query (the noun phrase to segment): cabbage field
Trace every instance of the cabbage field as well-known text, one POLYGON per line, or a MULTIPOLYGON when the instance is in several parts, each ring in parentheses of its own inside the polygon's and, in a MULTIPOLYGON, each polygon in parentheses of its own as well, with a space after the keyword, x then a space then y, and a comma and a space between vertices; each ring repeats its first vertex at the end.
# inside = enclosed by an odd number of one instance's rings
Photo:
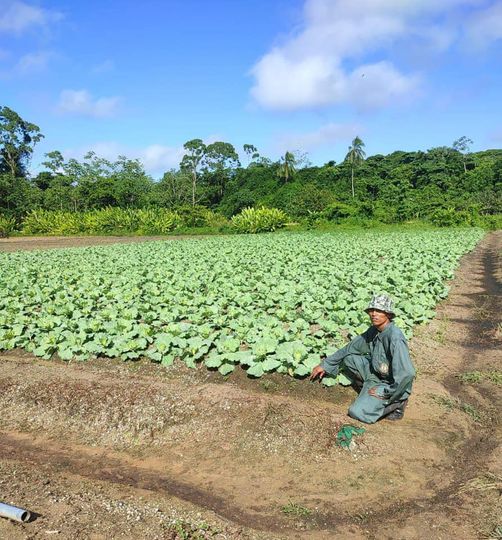
MULTIPOLYGON (((445 282, 452 277, 460 256, 473 248, 484 233, 477 228, 410 232, 306 233, 216 237, 200 239, 0 254, 0 350, 21 348, 47 360, 55 354, 64 360, 103 357, 131 360, 145 357, 168 366, 180 360, 193 369, 199 362, 226 375, 242 365, 253 378, 274 371, 301 377, 307 375, 323 356, 342 345, 347 338, 368 328, 368 319, 364 310, 373 292, 388 292, 397 302, 397 324, 410 336, 414 324, 433 318, 435 305, 449 293, 445 282)), ((334 384, 336 380, 324 378, 326 385, 334 384)))

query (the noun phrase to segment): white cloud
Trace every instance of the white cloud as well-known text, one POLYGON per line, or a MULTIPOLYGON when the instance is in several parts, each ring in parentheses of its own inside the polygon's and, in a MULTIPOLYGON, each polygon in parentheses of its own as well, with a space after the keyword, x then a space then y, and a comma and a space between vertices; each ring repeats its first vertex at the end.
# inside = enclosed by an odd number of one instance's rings
POLYGON ((385 106, 415 96, 419 91, 421 79, 417 74, 401 72, 391 60, 392 50, 400 50, 418 42, 429 51, 443 52, 456 40, 458 31, 457 23, 449 22, 436 23, 460 7, 473 9, 483 5, 487 0, 367 0, 351 2, 345 0, 306 0, 301 29, 290 36, 285 42, 269 51, 253 66, 251 73, 255 80, 250 94, 258 104, 268 109, 285 110, 325 107, 332 104, 349 103, 360 109, 385 106))
POLYGON ((135 148, 112 141, 100 141, 84 147, 75 149, 67 149, 62 152, 65 158, 74 158, 81 160, 90 151, 95 152, 97 156, 113 161, 117 159, 120 155, 126 156, 130 159, 139 159, 148 174, 155 176, 159 176, 171 168, 177 168, 182 158, 184 151, 182 146, 170 146, 159 144, 154 144, 141 148, 135 148))
POLYGON ((58 56, 55 52, 47 50, 41 50, 24 54, 15 60, 12 54, 7 51, 0 50, 0 63, 2 63, 0 70, 0 79, 4 79, 9 80, 18 77, 22 77, 34 75, 44 71, 52 60, 58 56))
POLYGON ((328 58, 321 56, 312 56, 304 58, 288 58, 281 50, 276 49, 264 57, 253 69, 257 82, 251 91, 252 95, 257 102, 266 108, 286 110, 312 106, 322 106, 338 100, 341 95, 345 93, 343 77, 339 68, 328 58))
POLYGON ((139 158, 147 171, 151 171, 152 174, 164 172, 172 168, 177 168, 183 156, 184 152, 183 147, 173 147, 157 144, 153 144, 139 151, 139 158))
MULTIPOLYGON (((111 161, 115 161, 120 155, 125 156, 131 159, 138 159, 143 165, 146 172, 156 177, 173 168, 178 168, 185 151, 183 145, 175 146, 164 145, 159 143, 141 147, 128 146, 114 141, 101 141, 79 148, 67 149, 62 152, 66 159, 73 158, 80 160, 90 151, 95 152, 96 155, 111 161)), ((204 144, 209 144, 218 140, 223 140, 219 135, 210 135, 204 139, 204 144)))
POLYGON ((37 52, 29 53, 22 56, 18 61, 15 67, 15 71, 21 74, 30 74, 36 72, 43 71, 47 66, 50 60, 54 55, 51 51, 39 51, 37 52))
POLYGON ((347 93, 344 100, 351 103, 357 108, 362 109, 372 109, 386 106, 397 100, 407 101, 415 97, 418 93, 420 79, 418 75, 414 75, 406 76, 397 71, 391 63, 383 61, 373 64, 360 66, 351 73, 347 78, 347 93))
POLYGON ((467 37, 470 43, 477 48, 484 48, 494 41, 502 39, 502 1, 499 0, 480 12, 473 14, 465 23, 467 37))
POLYGON ((100 118, 110 117, 116 114, 122 98, 118 96, 95 98, 85 89, 79 90, 62 90, 57 108, 61 113, 100 118))
POLYGON ((59 20, 64 16, 59 12, 45 9, 20 1, 0 0, 0 32, 19 34, 32 28, 48 27, 48 25, 59 20))
POLYGON ((360 125, 354 124, 345 124, 329 123, 313 131, 302 133, 292 133, 282 134, 276 137, 276 148, 282 153, 293 150, 310 151, 317 149, 324 146, 332 146, 341 142, 347 143, 357 135, 360 135, 364 130, 360 125))

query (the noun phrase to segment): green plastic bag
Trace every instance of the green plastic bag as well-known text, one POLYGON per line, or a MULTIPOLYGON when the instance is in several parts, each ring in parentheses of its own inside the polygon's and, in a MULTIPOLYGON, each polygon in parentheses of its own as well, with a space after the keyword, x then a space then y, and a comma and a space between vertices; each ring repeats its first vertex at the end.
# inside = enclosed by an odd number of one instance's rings
POLYGON ((348 424, 344 424, 341 428, 336 435, 336 444, 343 448, 349 448, 351 442, 354 435, 360 435, 367 431, 363 428, 359 428, 355 426, 348 424))

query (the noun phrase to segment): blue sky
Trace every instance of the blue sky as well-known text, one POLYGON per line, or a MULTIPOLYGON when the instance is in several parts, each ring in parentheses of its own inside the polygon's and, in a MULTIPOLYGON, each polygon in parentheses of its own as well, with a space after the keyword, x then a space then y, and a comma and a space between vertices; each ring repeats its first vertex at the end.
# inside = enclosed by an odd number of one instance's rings
POLYGON ((241 0, 160 0, 128 1, 0 0, 0 103, 17 111, 23 118, 39 125, 46 138, 38 146, 31 166, 36 171, 46 152, 57 149, 69 157, 82 157, 89 149, 112 160, 119 154, 141 159, 149 173, 157 177, 180 162, 183 143, 193 138, 230 141, 240 152, 244 143, 255 144, 262 154, 276 160, 286 150, 306 152, 313 164, 342 160, 351 141, 357 134, 364 140, 368 155, 403 150, 425 150, 434 146, 449 145, 463 134, 473 139, 473 150, 502 147, 502 0, 241 0))

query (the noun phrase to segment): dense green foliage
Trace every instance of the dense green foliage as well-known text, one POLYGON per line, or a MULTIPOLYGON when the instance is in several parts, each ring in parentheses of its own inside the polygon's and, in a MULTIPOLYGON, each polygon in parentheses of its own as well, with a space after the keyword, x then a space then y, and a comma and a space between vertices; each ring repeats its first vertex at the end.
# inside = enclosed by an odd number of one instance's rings
POLYGON ((4 106, 0 106, 0 173, 8 173, 13 177, 25 175, 27 165, 35 144, 40 141, 43 137, 38 126, 22 119, 16 112, 9 108, 4 106))
POLYGON ((246 367, 248 374, 257 377, 270 370, 305 377, 322 356, 340 346, 346 334, 353 335, 367 329, 368 321, 364 310, 372 292, 389 292, 397 301, 397 322, 409 336, 413 324, 432 318, 437 301, 447 295, 445 280, 450 279, 461 255, 472 248, 483 234, 478 228, 399 233, 283 234, 260 236, 228 236, 180 242, 159 242, 101 247, 0 254, 0 351, 21 347, 45 359, 55 354, 64 359, 85 359, 95 356, 134 359, 145 356, 169 366, 178 358, 193 368, 198 361, 227 375, 238 365, 246 367))
POLYGON ((304 155, 288 151, 276 163, 261 155, 251 143, 243 146, 248 159, 246 166, 241 165, 237 151, 230 143, 219 141, 207 145, 200 139, 187 140, 178 170, 167 171, 158 182, 146 174, 141 162, 121 156, 115 161, 106 160, 91 152, 81 160, 65 159, 59 151, 47 152, 43 171, 32 177, 27 174, 27 166, 35 144, 43 137, 38 126, 25 121, 12 110, 4 106, 0 111, 0 213, 20 219, 29 211, 38 209, 68 212, 83 212, 110 207, 134 209, 162 208, 174 211, 181 207, 202 205, 229 218, 246 208, 272 207, 282 210, 290 217, 314 223, 324 220, 356 219, 369 222, 395 223, 410 220, 430 220, 439 225, 470 224, 497 226, 496 219, 483 217, 502 214, 502 149, 470 153, 471 140, 463 135, 450 146, 432 148, 426 152, 394 152, 386 156, 376 155, 365 158, 365 143, 357 136, 352 142, 345 160, 339 165, 332 161, 320 167, 310 166, 304 155))
POLYGON ((219 215, 204 207, 190 207, 179 207, 175 210, 160 208, 134 209, 126 209, 110 207, 80 212, 37 210, 30 211, 23 219, 21 223, 21 231, 26 234, 68 235, 77 234, 137 234, 141 235, 156 234, 166 234, 176 229, 196 227, 218 227, 226 224, 226 220, 219 215))
POLYGON ((387 156, 372 156, 358 165, 355 186, 355 198, 351 194, 351 165, 346 162, 336 166, 329 164, 322 167, 310 167, 299 170, 292 182, 283 185, 272 175, 267 174, 266 167, 253 167, 239 172, 228 188, 232 191, 220 204, 221 209, 228 215, 245 200, 246 205, 270 205, 284 210, 291 215, 299 217, 322 212, 334 202, 350 206, 349 214, 388 223, 399 222, 412 219, 428 219, 438 209, 468 212, 477 215, 492 215, 502 212, 502 151, 494 150, 469 155, 465 173, 462 157, 457 151, 447 148, 441 150, 433 149, 428 152, 396 152, 387 156))
POLYGON ((11 235, 15 228, 15 220, 12 218, 7 217, 3 216, 0 213, 0 238, 5 237, 7 237, 11 235))
POLYGON ((30 234, 66 235, 79 234, 122 234, 126 233, 149 234, 167 234, 181 225, 181 218, 178 213, 163 209, 134 209, 107 208, 83 212, 71 212, 36 210, 32 211, 24 218, 22 228, 23 232, 30 234))
MULTIPOLYGON (((221 215, 201 206, 181 206, 172 211, 164 208, 126 209, 111 207, 80 212, 37 210, 30 211, 22 218, 20 226, 22 233, 32 235, 48 235, 111 234, 162 235, 178 230, 206 227, 228 232, 247 233, 270 232, 283 227, 288 218, 283 211, 271 208, 249 208, 234 216, 230 221, 221 215)), ((0 217, 0 235, 7 236, 16 228, 14 219, 0 217)))
POLYGON ((231 223, 233 228, 238 232, 248 233, 271 232, 283 227, 287 220, 287 216, 283 211, 272 208, 262 208, 255 209, 253 208, 245 208, 238 214, 232 217, 231 223))

